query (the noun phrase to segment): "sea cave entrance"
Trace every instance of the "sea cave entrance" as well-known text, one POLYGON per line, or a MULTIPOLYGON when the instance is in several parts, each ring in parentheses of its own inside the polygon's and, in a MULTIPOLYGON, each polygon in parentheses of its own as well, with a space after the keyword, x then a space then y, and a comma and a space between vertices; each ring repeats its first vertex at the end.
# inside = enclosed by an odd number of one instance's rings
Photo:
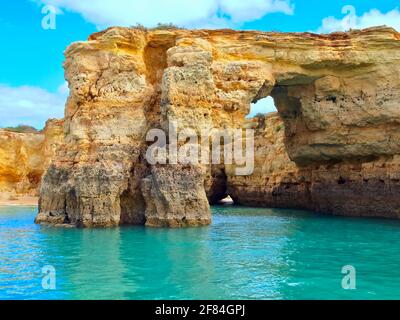
MULTIPOLYGON (((229 193, 227 183, 227 178, 224 166, 218 165, 213 165, 211 168, 211 175, 208 180, 206 188, 209 201, 211 205, 232 205, 239 204, 235 201, 235 197, 229 193)), ((256 119, 264 118, 266 114, 277 112, 274 99, 270 96, 257 98, 259 99, 250 104, 250 111, 246 118, 250 121, 261 121, 256 119)))
POLYGON ((234 201, 229 194, 228 196, 227 196, 224 198, 218 201, 218 204, 221 205, 234 205, 234 201))

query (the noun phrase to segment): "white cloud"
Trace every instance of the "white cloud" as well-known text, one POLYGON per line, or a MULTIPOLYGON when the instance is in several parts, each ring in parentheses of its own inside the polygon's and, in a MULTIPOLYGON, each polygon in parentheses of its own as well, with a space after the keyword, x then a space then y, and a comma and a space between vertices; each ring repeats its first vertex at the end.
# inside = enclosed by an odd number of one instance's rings
POLYGON ((63 84, 58 87, 57 92, 59 94, 65 97, 67 97, 69 94, 69 89, 67 81, 66 80, 63 84))
POLYGON ((290 0, 202 0, 195 1, 181 0, 95 0, 88 1, 78 0, 32 0, 38 3, 53 5, 60 9, 75 12, 80 14, 88 21, 94 24, 99 28, 103 28, 114 25, 129 26, 139 23, 149 27, 155 26, 158 23, 173 23, 180 26, 193 28, 210 27, 233 27, 238 26, 247 21, 252 21, 260 18, 269 13, 276 12, 280 12, 286 14, 293 14, 293 7, 290 0))
POLYGON ((293 14, 293 8, 288 1, 276 0, 278 1, 271 1, 255 0, 251 1, 235 0, 220 0, 219 2, 221 10, 229 15, 234 22, 253 21, 262 18, 265 14, 273 12, 281 12, 289 15, 293 14))
POLYGON ((319 33, 329 33, 337 31, 347 31, 351 28, 352 29, 361 29, 375 26, 379 26, 384 25, 395 28, 396 30, 400 31, 400 12, 397 8, 393 10, 386 13, 383 13, 376 9, 373 9, 367 12, 360 16, 357 15, 355 8, 350 6, 346 6, 342 12, 347 15, 342 18, 343 19, 338 19, 332 16, 323 19, 321 27, 316 31, 319 33))
POLYGON ((62 118, 64 115, 64 106, 68 92, 65 88, 65 84, 61 85, 56 93, 52 93, 40 87, 28 86, 12 87, 5 84, 0 84, 0 112, 1 116, 0 121, 0 127, 16 126, 20 124, 25 124, 33 126, 39 129, 42 129, 47 119, 52 118, 62 118))

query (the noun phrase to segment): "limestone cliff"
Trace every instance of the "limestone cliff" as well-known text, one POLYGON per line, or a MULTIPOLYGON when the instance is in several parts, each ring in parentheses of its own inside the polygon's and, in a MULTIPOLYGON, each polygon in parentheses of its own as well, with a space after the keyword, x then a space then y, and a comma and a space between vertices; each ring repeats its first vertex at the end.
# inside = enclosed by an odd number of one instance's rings
POLYGON ((36 221, 48 223, 68 223, 81 226, 111 226, 127 223, 174 226, 209 224, 209 208, 204 204, 206 195, 212 203, 229 193, 240 204, 305 208, 333 214, 399 217, 399 192, 398 163, 400 126, 399 89, 400 34, 389 28, 376 28, 326 35, 283 33, 244 32, 228 30, 159 30, 149 31, 116 27, 94 34, 85 42, 74 43, 66 50, 65 73, 70 89, 65 120, 66 136, 54 162, 47 171, 41 187, 40 212, 36 221), (234 166, 182 167, 167 165, 154 168, 145 161, 146 132, 153 127, 169 132, 171 123, 178 123, 180 129, 190 128, 197 132, 211 128, 229 129, 246 127, 250 124, 245 119, 251 103, 270 95, 274 98, 282 123, 275 127, 281 120, 275 115, 256 124, 256 170, 251 176, 237 177, 232 174, 234 166))
POLYGON ((279 115, 275 113, 252 119, 255 130, 255 169, 253 174, 249 176, 236 176, 231 167, 227 167, 227 192, 234 200, 236 204, 264 207, 289 208, 299 208, 338 215, 400 218, 399 155, 388 157, 384 156, 374 159, 358 159, 335 162, 318 163, 301 166, 290 160, 284 142, 285 138, 284 124, 279 115))
POLYGON ((0 191, 2 194, 17 195, 37 195, 40 182, 43 174, 49 166, 52 159, 54 158, 57 147, 61 142, 63 138, 62 120, 53 120, 48 121, 43 131, 35 133, 17 133, 4 130, 0 130, 0 191))

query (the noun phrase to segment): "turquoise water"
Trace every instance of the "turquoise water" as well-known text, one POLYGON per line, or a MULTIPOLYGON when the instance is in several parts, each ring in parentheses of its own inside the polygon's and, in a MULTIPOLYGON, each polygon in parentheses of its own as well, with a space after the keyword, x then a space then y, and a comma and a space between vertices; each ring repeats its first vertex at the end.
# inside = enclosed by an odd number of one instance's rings
POLYGON ((391 299, 400 298, 400 221, 330 217, 300 211, 230 207, 213 207, 213 223, 210 227, 186 229, 153 229, 141 227, 124 227, 112 229, 68 229, 45 227, 32 224, 37 209, 33 207, 0 207, 0 299, 251 299, 391 299), (342 277, 341 270, 344 265, 353 265, 356 269, 356 290, 344 290, 341 286, 342 277), (53 265, 56 271, 56 290, 43 290, 41 268, 46 265, 53 265))

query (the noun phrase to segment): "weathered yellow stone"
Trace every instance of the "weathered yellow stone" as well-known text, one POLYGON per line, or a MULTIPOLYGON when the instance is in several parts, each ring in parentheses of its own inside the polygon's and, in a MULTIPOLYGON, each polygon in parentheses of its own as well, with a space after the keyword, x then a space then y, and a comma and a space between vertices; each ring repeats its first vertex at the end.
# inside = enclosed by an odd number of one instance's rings
POLYGON ((84 226, 112 226, 124 223, 145 223, 151 217, 150 225, 202 225, 209 220, 209 210, 203 210, 206 193, 213 202, 229 193, 238 202, 254 205, 306 208, 333 214, 399 217, 399 201, 398 156, 400 152, 400 35, 395 30, 383 27, 326 35, 218 30, 184 30, 150 31, 116 27, 94 34, 85 42, 74 43, 66 51, 65 71, 70 90, 65 119, 66 138, 44 178, 41 189, 40 212, 36 222, 65 223, 84 226), (212 128, 242 128, 248 124, 244 117, 249 113, 250 104, 269 95, 274 98, 280 116, 267 117, 264 122, 256 124, 256 170, 251 177, 235 177, 228 166, 210 166, 204 176, 202 168, 187 168, 195 174, 181 174, 189 182, 174 181, 173 166, 156 170, 145 163, 145 133, 152 128, 168 129, 170 122, 177 122, 181 128, 189 127, 198 132, 212 128), (196 193, 178 189, 185 186, 196 186, 196 193), (205 191, 197 189, 205 180, 205 191), (165 198, 166 190, 175 191, 165 198))
POLYGON ((4 130, 0 130, 0 192, 12 195, 37 195, 42 175, 50 164, 55 155, 56 149, 63 139, 63 135, 62 120, 49 120, 46 124, 44 131, 36 133, 17 133, 4 130))

